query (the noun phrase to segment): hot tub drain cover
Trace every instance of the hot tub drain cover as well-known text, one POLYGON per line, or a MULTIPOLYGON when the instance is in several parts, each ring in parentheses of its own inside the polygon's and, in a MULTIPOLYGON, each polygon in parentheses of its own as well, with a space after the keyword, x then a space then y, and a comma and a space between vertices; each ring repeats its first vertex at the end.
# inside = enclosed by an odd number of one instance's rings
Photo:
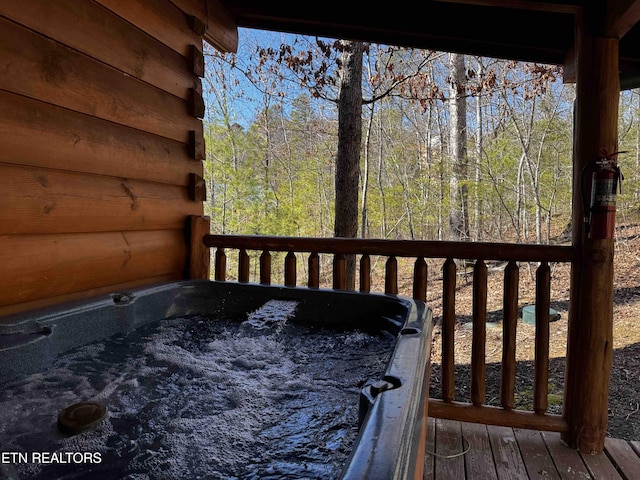
POLYGON ((107 415, 107 409, 105 405, 97 402, 80 402, 72 405, 64 409, 58 416, 58 428, 63 431, 69 433, 78 433, 92 428, 98 425, 107 415))

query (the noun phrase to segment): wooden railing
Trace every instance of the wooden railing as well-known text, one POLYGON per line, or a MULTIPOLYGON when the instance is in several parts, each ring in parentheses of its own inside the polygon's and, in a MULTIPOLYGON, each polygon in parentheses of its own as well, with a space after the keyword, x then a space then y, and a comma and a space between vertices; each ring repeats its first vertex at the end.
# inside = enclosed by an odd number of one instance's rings
POLYGON ((442 327, 441 398, 429 398, 429 416, 504 426, 563 432, 568 430, 568 424, 563 416, 547 413, 549 351, 550 263, 570 263, 576 260, 573 247, 492 243, 429 241, 369 240, 360 239, 279 237, 225 235, 204 235, 203 240, 204 246, 215 249, 214 279, 220 281, 227 280, 227 258, 225 249, 238 250, 238 282, 248 282, 250 277, 250 251, 261 252, 259 260, 259 283, 271 284, 271 252, 284 252, 284 286, 300 286, 296 253, 308 254, 308 277, 305 283, 308 288, 320 288, 320 254, 333 255, 332 287, 341 291, 346 288, 346 272, 347 256, 352 255, 359 257, 359 291, 371 292, 371 256, 386 257, 384 280, 384 294, 398 294, 398 257, 414 258, 412 285, 412 298, 425 302, 427 298, 427 259, 442 259, 442 327), (533 411, 515 410, 516 346, 516 327, 518 316, 519 262, 537 262, 535 302, 536 306, 533 411), (454 356, 454 333, 456 321, 455 293, 458 274, 457 260, 473 263, 472 305, 471 397, 469 402, 454 401, 455 361, 454 356), (500 406, 486 405, 486 363, 485 358, 488 276, 487 261, 506 261, 503 282, 503 333, 500 406))

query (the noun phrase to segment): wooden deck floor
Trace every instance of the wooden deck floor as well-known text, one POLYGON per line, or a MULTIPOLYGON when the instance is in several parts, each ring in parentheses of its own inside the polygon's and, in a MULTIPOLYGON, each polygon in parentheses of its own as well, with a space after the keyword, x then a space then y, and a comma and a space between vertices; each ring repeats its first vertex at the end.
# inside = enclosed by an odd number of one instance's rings
POLYGON ((575 450, 565 447, 560 441, 560 435, 555 433, 490 426, 437 419, 429 419, 429 427, 424 480, 437 480, 570 479, 640 480, 640 441, 632 442, 610 438, 605 440, 605 453, 598 455, 583 455, 575 450))

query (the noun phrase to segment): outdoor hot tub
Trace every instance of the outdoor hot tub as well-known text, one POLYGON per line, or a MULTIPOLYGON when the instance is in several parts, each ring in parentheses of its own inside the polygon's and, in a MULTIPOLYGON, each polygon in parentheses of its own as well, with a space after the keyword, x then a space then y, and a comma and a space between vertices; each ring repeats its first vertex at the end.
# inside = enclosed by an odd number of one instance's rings
POLYGON ((264 479, 304 478, 385 479, 422 477, 426 423, 432 312, 423 303, 398 296, 209 281, 186 281, 112 294, 94 300, 36 312, 32 315, 0 318, 0 479, 46 478, 137 479, 213 478, 264 479), (80 404, 71 417, 90 406, 101 414, 71 428, 61 418, 80 404))

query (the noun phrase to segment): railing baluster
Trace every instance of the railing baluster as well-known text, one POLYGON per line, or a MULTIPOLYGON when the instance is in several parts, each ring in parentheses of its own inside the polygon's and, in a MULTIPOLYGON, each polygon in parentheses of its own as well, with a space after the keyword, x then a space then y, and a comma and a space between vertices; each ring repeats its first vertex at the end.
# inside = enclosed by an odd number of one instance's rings
POLYGON ((415 262, 414 266, 413 285, 413 298, 421 301, 426 302, 427 292, 427 280, 428 268, 426 262, 423 257, 418 257, 415 262))
POLYGON ((245 249, 240 249, 238 255, 238 281, 244 283, 249 282, 250 272, 250 258, 248 254, 245 249))
POLYGON ((534 392, 534 411, 539 414, 545 413, 548 406, 548 380, 549 358, 549 320, 550 298, 550 268, 547 262, 541 262, 536 272, 536 287, 535 328, 536 332, 535 343, 535 369, 534 392))
POLYGON ((485 355, 486 337, 486 316, 487 294, 487 268, 485 263, 480 259, 475 262, 473 273, 473 304, 472 321, 473 323, 471 365, 472 369, 471 384, 472 403, 476 406, 480 406, 485 402, 486 382, 486 359, 485 355))
POLYGON ((313 252, 309 255, 308 262, 308 288, 319 288, 319 278, 320 270, 319 259, 319 255, 317 252, 313 252))
POLYGON ((264 250, 260 257, 260 283, 266 285, 271 285, 271 255, 268 250, 264 250))
POLYGON ((505 269, 504 275, 503 302, 503 344, 502 361, 501 384, 501 405, 506 409, 510 410, 514 408, 516 365, 516 340, 518 309, 519 268, 516 262, 510 261, 505 269))
POLYGON ((215 255, 215 266, 214 279, 217 281, 226 281, 226 256, 224 248, 217 248, 215 255))
POLYGON ((385 269, 385 293, 388 294, 397 295, 398 291, 397 275, 398 271, 397 264, 397 260, 395 256, 389 256, 386 262, 385 269))
POLYGON ((448 258, 443 265, 443 308, 442 331, 442 397, 445 402, 451 402, 454 397, 454 341, 455 319, 456 268, 456 264, 452 258, 448 258))
POLYGON ((346 255, 337 253, 338 254, 334 254, 333 267, 333 288, 340 290, 346 290, 346 255))
POLYGON ((297 260, 294 252, 289 251, 285 258, 285 267, 284 280, 285 286, 295 287, 297 280, 297 260))
POLYGON ((371 286, 371 265, 370 256, 366 254, 361 256, 360 263, 360 292, 370 292, 371 286))

